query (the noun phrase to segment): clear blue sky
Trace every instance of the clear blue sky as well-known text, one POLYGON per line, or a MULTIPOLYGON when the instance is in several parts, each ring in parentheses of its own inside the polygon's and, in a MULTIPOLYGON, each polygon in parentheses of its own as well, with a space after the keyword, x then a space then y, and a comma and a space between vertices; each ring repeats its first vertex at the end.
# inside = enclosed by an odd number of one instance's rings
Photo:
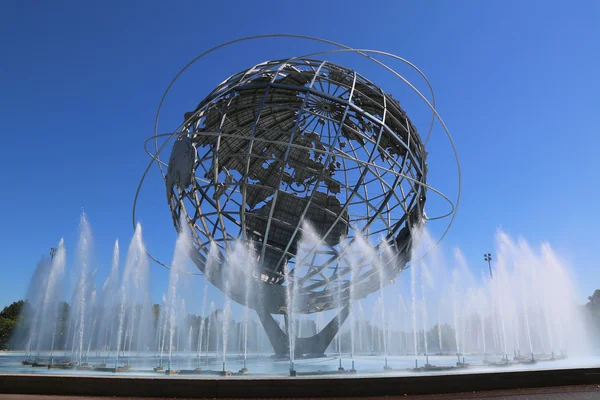
MULTIPOLYGON (((600 273, 597 266, 599 212, 595 211, 599 195, 600 147, 598 116, 600 84, 600 3, 593 1, 399 1, 259 2, 205 1, 56 2, 6 1, 0 7, 0 108, 1 158, 5 165, 0 171, 0 307, 23 297, 36 261, 64 235, 71 257, 75 250, 78 219, 83 208, 89 216, 95 237, 95 259, 104 277, 114 240, 120 238, 123 250, 132 235, 131 210, 135 189, 148 159, 141 146, 152 133, 154 114, 163 91, 175 73, 194 56, 216 44, 242 36, 278 32, 319 36, 357 47, 376 48, 408 58, 426 72, 436 91, 439 109, 455 138, 463 168, 463 199, 456 223, 444 244, 448 248, 460 246, 473 268, 485 268, 481 253, 492 251, 494 235, 499 226, 512 235, 521 234, 534 244, 546 239, 573 265, 584 297, 600 286, 600 273)), ((234 72, 269 58, 291 56, 325 47, 276 39, 231 48, 194 67, 173 90, 161 122, 162 133, 174 129, 185 111, 192 109, 212 87, 234 72)), ((173 249, 174 235, 162 187, 156 171, 142 193, 139 213, 149 250, 168 262, 173 249)), ((440 186, 451 191, 452 183, 444 182, 444 172, 453 170, 448 147, 433 148, 430 170, 440 186)), ((397 85, 390 75, 365 65, 361 72, 394 94, 397 85)), ((167 272, 152 265, 153 300, 158 301, 166 286, 167 272)))

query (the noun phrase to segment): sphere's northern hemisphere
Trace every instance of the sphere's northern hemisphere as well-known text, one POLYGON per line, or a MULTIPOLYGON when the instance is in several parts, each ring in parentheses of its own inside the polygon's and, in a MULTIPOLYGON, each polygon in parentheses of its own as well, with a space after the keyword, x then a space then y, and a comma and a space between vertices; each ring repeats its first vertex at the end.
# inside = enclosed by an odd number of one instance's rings
MULTIPOLYGON (((393 279, 410 259, 411 229, 423 221, 427 167, 424 146, 416 129, 399 103, 381 89, 354 71, 321 60, 268 61, 234 75, 220 85, 191 112, 187 113, 178 141, 174 146, 167 175, 167 197, 176 224, 184 212, 194 239, 193 259, 204 273, 211 242, 218 248, 221 260, 225 260, 228 249, 244 243, 252 245, 255 259, 248 260, 249 266, 226 291, 235 301, 274 313, 285 310, 285 285, 298 285, 297 311, 306 313, 325 310, 348 301, 350 286, 354 288, 353 298, 361 298, 380 287, 380 279, 393 279), (358 235, 363 236, 373 245, 373 257, 380 257, 382 252, 395 255, 375 271, 373 259, 351 255, 358 235), (353 258, 353 270, 347 267, 349 258, 353 258), (311 236, 310 246, 302 239, 311 236)), ((208 278, 224 291, 225 262, 221 261, 208 278)))

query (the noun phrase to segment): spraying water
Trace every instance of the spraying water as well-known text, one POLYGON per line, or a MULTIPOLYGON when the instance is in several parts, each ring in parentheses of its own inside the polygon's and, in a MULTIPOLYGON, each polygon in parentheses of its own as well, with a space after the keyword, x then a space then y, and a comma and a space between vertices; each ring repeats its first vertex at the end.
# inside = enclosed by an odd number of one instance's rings
MULTIPOLYGON (((226 371, 227 351, 229 336, 229 326, 231 318, 231 302, 229 294, 240 282, 237 281, 239 274, 246 275, 247 273, 244 269, 253 258, 252 252, 243 241, 236 241, 235 245, 228 253, 225 262, 222 267, 221 276, 224 282, 225 295, 225 303, 223 311, 222 330, 222 363, 223 371, 226 371)), ((247 285, 247 279, 241 279, 241 285, 247 285)), ((247 288, 242 286, 243 291, 247 288)))
POLYGON ((215 310, 215 306, 214 301, 211 300, 210 304, 209 311, 207 326, 207 330, 206 351, 207 357, 206 362, 208 366, 209 359, 208 355, 209 351, 210 338, 211 330, 211 323, 214 317, 215 310))
POLYGON ((248 305, 252 298, 252 290, 254 286, 255 275, 258 275, 256 262, 257 258, 254 248, 250 246, 246 249, 248 253, 246 263, 248 270, 247 272, 242 272, 245 279, 244 283, 245 285, 244 291, 246 307, 244 307, 243 324, 243 368, 246 368, 247 364, 248 344, 248 336, 249 314, 250 309, 248 305))
POLYGON ((417 362, 418 352, 417 327, 417 300, 416 295, 417 297, 416 290, 416 272, 414 267, 410 268, 411 276, 411 295, 412 313, 412 317, 413 337, 414 349, 415 363, 417 362))
MULTIPOLYGON (((454 252, 454 270, 443 268, 444 259, 429 258, 411 268, 410 285, 412 309, 400 296, 397 309, 384 303, 383 286, 391 279, 381 272, 386 262, 384 249, 376 249, 359 235, 346 249, 345 267, 350 269, 350 279, 333 289, 337 306, 342 306, 340 298, 343 291, 350 290, 350 300, 359 302, 350 309, 350 355, 367 350, 388 352, 411 349, 410 332, 394 332, 392 328, 412 327, 412 351, 417 359, 421 338, 427 356, 430 345, 427 339, 436 333, 439 349, 455 340, 457 355, 476 350, 488 355, 514 353, 517 359, 522 350, 534 354, 585 348, 586 337, 577 304, 578 298, 566 264, 546 243, 535 249, 522 239, 514 240, 500 231, 496 237, 494 277, 475 279, 459 251, 454 252), (380 284, 374 317, 369 321, 352 285, 364 264, 375 265, 380 284), (437 324, 437 332, 431 332, 431 324, 437 324), (421 295, 417 293, 419 276, 421 295)), ((191 243, 187 232, 182 232, 176 246, 168 288, 154 332, 146 312, 151 309, 148 284, 148 262, 142 239, 141 226, 137 226, 128 250, 122 277, 119 277, 119 242, 115 243, 110 271, 100 291, 94 290, 94 273, 91 269, 91 230, 84 214, 80 227, 80 237, 73 266, 74 278, 67 324, 66 340, 59 342, 59 299, 68 295, 61 292, 61 277, 66 273, 66 251, 62 239, 53 259, 40 262, 31 283, 27 298, 30 306, 26 351, 41 354, 49 348, 51 354, 59 343, 70 349, 75 360, 81 362, 89 357, 93 349, 114 349, 117 359, 125 353, 153 348, 172 357, 174 351, 184 349, 176 343, 181 341, 189 352, 194 340, 184 306, 193 302, 182 289, 183 282, 190 281, 183 273, 188 262, 187 250, 191 243)), ((226 251, 224 265, 219 264, 219 248, 212 242, 205 271, 207 277, 219 272, 227 282, 227 290, 246 294, 246 302, 251 304, 255 257, 252 248, 241 242, 226 251)), ((231 305, 227 302, 217 324, 214 303, 207 298, 208 286, 204 285, 202 313, 198 329, 198 359, 206 342, 207 364, 211 339, 222 352, 222 362, 226 361, 228 343, 233 343, 235 332, 230 334, 231 305), (210 314, 205 318, 206 304, 210 301, 210 314)), ((291 362, 295 361, 295 344, 301 324, 294 312, 297 288, 295 275, 294 270, 285 272, 290 284, 286 284, 287 304, 286 316, 291 362)), ((237 338, 245 360, 252 345, 248 337, 250 321, 249 310, 243 309, 243 319, 237 338)), ((257 323, 255 346, 257 353, 263 348, 258 342, 265 337, 257 323)), ((337 353, 341 356, 345 343, 339 335, 335 340, 337 353)), ((323 313, 317 313, 315 323, 319 331, 323 326, 323 313)))
POLYGON ((288 338, 288 342, 290 366, 290 370, 294 370, 295 345, 296 333, 294 315, 294 305, 295 297, 294 284, 290 272, 288 263, 286 262, 284 266, 284 275, 287 281, 286 288, 286 318, 288 338))
POLYGON ((358 301, 359 323, 358 329, 358 333, 359 349, 360 352, 364 352, 363 333, 363 325, 365 321, 364 309, 362 303, 362 301, 358 301))
POLYGON ((179 307, 181 300, 178 296, 178 289, 181 282, 182 276, 186 271, 188 263, 187 252, 192 243, 185 225, 182 221, 180 231, 176 243, 170 273, 166 301, 166 308, 164 311, 164 317, 166 325, 166 330, 165 334, 168 335, 168 355, 169 369, 171 369, 171 365, 173 358, 173 351, 180 332, 177 328, 182 318, 180 318, 182 307, 179 307), (175 336, 177 332, 177 339, 175 336))
POLYGON ((438 345, 440 354, 444 353, 443 352, 442 335, 441 316, 441 304, 439 304, 438 308, 437 321, 438 345))
POLYGON ((118 240, 116 240, 114 247, 111 267, 109 275, 103 285, 102 290, 103 303, 101 323, 103 342, 102 346, 108 351, 110 351, 114 334, 115 324, 115 319, 113 313, 117 311, 118 304, 115 300, 114 294, 119 290, 119 257, 120 253, 118 240))
POLYGON ((138 223, 128 249, 123 276, 119 290, 119 306, 118 323, 116 347, 116 367, 119 367, 119 357, 124 355, 124 352, 127 347, 127 339, 129 339, 129 351, 131 351, 132 342, 135 329, 135 323, 138 322, 138 329, 144 329, 144 321, 147 317, 144 312, 144 305, 147 305, 148 289, 147 283, 148 271, 148 263, 145 246, 142 237, 142 225, 138 223), (143 307, 140 311, 138 306, 143 307))
POLYGON ((425 283, 428 279, 427 268, 427 264, 423 263, 421 266, 421 291, 422 299, 421 297, 423 311, 422 312, 423 332, 424 348, 425 350, 426 364, 429 364, 428 359, 428 355, 429 355, 428 351, 427 328, 427 319, 428 321, 427 312, 427 305, 425 291, 425 283))
POLYGON ((86 331, 86 318, 88 314, 87 306, 90 293, 90 283, 88 273, 92 240, 91 231, 86 215, 83 212, 80 219, 80 232, 79 241, 77 249, 77 262, 79 269, 79 275, 72 303, 73 307, 72 319, 74 330, 72 344, 72 353, 75 359, 80 363, 83 353, 84 339, 86 331))
POLYGON ((63 239, 61 239, 55 253, 52 258, 47 279, 47 283, 42 304, 40 326, 38 333, 37 344, 37 348, 38 358, 41 349, 45 346, 44 340, 51 335, 51 342, 50 346, 52 355, 54 348, 57 327, 58 311, 58 307, 60 295, 60 283, 65 273, 66 257, 66 252, 63 239))
POLYGON ((204 326, 206 315, 207 288, 208 284, 205 283, 203 291, 202 312, 200 319, 199 329, 198 336, 198 355, 197 353, 198 360, 200 359, 202 347, 202 343, 204 331, 204 326))

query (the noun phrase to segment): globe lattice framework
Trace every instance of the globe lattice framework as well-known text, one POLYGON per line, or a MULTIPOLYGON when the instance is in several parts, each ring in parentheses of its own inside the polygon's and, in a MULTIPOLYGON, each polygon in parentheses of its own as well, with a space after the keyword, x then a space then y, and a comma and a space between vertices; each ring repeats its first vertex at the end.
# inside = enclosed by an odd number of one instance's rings
POLYGON ((310 59, 266 61, 234 75, 221 84, 191 112, 187 113, 173 148, 167 174, 167 196, 176 227, 183 216, 191 229, 194 245, 192 258, 208 279, 235 301, 267 314, 286 313, 286 285, 295 285, 294 312, 311 313, 346 305, 352 292, 353 299, 363 298, 395 278, 410 259, 412 229, 424 220, 427 169, 424 145, 416 129, 398 101, 357 72, 329 62, 310 59), (212 242, 217 245, 221 269, 228 253, 240 241, 253 247, 257 261, 258 271, 245 270, 226 291, 222 273, 207 273, 207 260, 212 242), (384 252, 395 254, 378 271, 372 258, 366 257, 351 245, 359 234, 371 241, 377 258, 384 252), (301 249, 303 235, 314 238, 301 249), (255 287, 253 296, 247 296, 249 286, 255 287))

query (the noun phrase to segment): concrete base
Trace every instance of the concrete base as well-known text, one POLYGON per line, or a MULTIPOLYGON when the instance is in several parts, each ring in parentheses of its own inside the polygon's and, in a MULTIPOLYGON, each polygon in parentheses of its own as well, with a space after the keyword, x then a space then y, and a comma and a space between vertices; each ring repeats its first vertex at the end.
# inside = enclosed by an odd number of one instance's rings
POLYGON ((176 375, 180 374, 181 371, 179 370, 165 370, 165 375, 176 375))
POLYGON ((488 366, 499 367, 507 367, 513 365, 511 362, 507 361, 500 361, 498 362, 493 362, 487 363, 488 366))
POLYGON ((356 373, 356 370, 351 370, 339 369, 336 371, 321 371, 323 370, 304 372, 298 372, 296 371, 294 376, 301 376, 307 378, 321 376, 327 376, 329 377, 345 375, 354 374, 356 373))
POLYGON ((442 372, 451 371, 457 369, 463 369, 467 367, 444 366, 438 366, 430 364, 425 364, 425 366, 411 369, 411 371, 416 372, 442 372))
POLYGON ((488 390, 503 390, 519 388, 532 388, 573 385, 600 384, 600 368, 580 368, 574 369, 539 370, 533 371, 513 371, 471 374, 420 375, 399 377, 394 376, 347 378, 342 374, 329 377, 314 378, 299 376, 294 379, 276 378, 262 378, 254 379, 230 377, 226 379, 193 379, 177 377, 168 378, 162 377, 99 376, 29 375, 0 375, 0 393, 9 394, 92 396, 212 398, 254 398, 351 397, 402 396, 409 394, 432 394, 468 392, 488 390))
POLYGON ((536 364, 538 362, 535 360, 524 360, 526 361, 521 361, 518 363, 528 365, 536 364))
POLYGON ((179 375, 199 375, 204 373, 202 370, 202 368, 196 368, 198 369, 188 370, 181 370, 179 371, 179 375))
POLYGON ((98 367, 94 369, 101 372, 110 372, 114 373, 125 372, 129 372, 131 371, 131 367, 127 365, 119 367, 98 367))
POLYGON ((72 365, 68 364, 51 364, 53 365, 48 365, 48 369, 63 369, 70 370, 76 368, 72 365))

